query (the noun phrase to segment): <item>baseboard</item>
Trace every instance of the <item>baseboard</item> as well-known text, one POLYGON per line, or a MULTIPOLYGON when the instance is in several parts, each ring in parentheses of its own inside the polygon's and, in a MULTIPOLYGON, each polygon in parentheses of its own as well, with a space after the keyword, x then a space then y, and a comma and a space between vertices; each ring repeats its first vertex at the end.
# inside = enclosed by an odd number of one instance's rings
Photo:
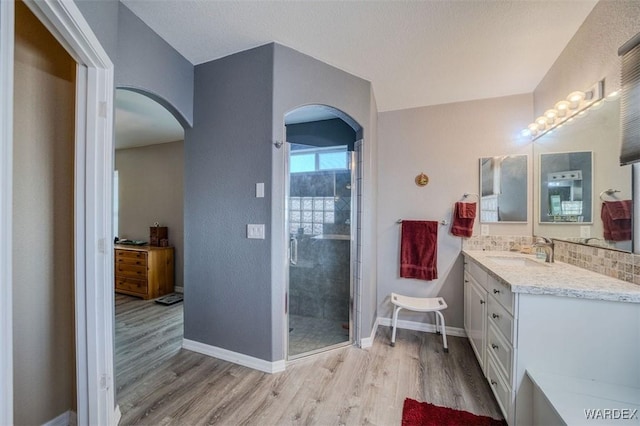
POLYGON ((69 410, 65 412, 53 419, 43 424, 43 426, 73 426, 77 424, 77 417, 74 411, 69 410))
POLYGON ((267 361, 239 353, 187 339, 183 339, 182 347, 187 350, 199 353, 233 363, 257 370, 272 374, 284 371, 286 366, 285 360, 273 361, 274 362, 267 361))
POLYGON ((360 342, 360 347, 363 349, 369 348, 373 346, 374 341, 377 330, 378 327, 380 322, 380 318, 378 317, 377 317, 372 328, 372 331, 370 337, 362 338, 360 342))
MULTIPOLYGON (((397 328, 404 329, 427 332, 434 333, 436 332, 436 328, 434 324, 411 321, 403 320, 397 320, 397 328)), ((467 337, 465 330, 462 328, 446 326, 445 327, 447 335, 455 336, 460 337, 467 337)), ((378 324, 391 327, 392 325, 392 318, 378 317, 378 324)))
POLYGON ((122 415, 120 408, 118 404, 117 403, 114 412, 114 424, 117 425, 118 425, 121 419, 122 415))
POLYGON ((174 291, 175 293, 179 293, 184 294, 184 288, 180 286, 174 286, 174 291))

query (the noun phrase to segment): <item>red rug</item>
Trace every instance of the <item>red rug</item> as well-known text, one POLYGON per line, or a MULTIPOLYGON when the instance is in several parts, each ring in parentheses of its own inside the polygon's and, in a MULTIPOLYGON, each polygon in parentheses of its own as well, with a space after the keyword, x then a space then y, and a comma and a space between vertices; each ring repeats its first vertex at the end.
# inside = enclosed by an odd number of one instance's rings
POLYGON ((467 412, 439 406, 424 402, 419 402, 410 398, 406 398, 404 402, 402 418, 402 426, 500 426, 506 426, 505 420, 497 420, 487 416, 480 416, 467 412))

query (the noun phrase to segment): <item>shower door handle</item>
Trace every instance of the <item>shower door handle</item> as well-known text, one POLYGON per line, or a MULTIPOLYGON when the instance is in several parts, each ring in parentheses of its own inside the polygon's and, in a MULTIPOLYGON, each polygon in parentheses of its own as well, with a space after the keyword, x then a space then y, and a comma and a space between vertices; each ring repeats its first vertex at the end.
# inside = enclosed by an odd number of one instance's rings
POLYGON ((290 264, 293 265, 297 265, 298 257, 298 242, 296 238, 292 237, 290 240, 290 264))

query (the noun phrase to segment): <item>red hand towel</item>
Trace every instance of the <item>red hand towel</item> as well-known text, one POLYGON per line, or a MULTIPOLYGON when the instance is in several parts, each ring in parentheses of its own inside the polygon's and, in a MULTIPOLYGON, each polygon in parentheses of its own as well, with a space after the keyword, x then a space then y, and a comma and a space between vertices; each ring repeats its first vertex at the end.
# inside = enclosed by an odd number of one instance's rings
POLYGON ((404 278, 413 278, 427 280, 432 280, 437 279, 437 240, 438 222, 434 221, 405 221, 402 222, 400 269, 400 276, 404 278))
POLYGON ((603 235, 606 240, 613 241, 626 241, 632 239, 632 200, 623 200, 621 201, 608 201, 602 203, 601 212, 601 218, 603 222, 603 235))
POLYGON ((471 237, 473 233, 473 228, 476 212, 476 203, 471 203, 455 202, 451 232, 453 235, 463 237, 471 237))

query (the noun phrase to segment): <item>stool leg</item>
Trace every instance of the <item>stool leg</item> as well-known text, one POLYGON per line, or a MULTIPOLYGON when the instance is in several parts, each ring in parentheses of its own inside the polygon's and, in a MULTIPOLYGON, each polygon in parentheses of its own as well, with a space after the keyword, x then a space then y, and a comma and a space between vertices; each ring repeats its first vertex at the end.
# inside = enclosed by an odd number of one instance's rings
POLYGON ((438 311, 434 311, 435 320, 435 324, 436 334, 441 334, 441 330, 440 329, 441 325, 439 320, 439 316, 437 315, 438 311))
POLYGON ((401 309, 399 306, 395 308, 393 316, 392 327, 393 327, 391 343, 390 344, 392 347, 395 346, 396 331, 397 321, 398 314, 401 309))
POLYGON ((445 322, 444 317, 440 311, 435 311, 437 315, 440 319, 440 322, 443 340, 444 352, 448 354, 447 336, 446 338, 445 322))

